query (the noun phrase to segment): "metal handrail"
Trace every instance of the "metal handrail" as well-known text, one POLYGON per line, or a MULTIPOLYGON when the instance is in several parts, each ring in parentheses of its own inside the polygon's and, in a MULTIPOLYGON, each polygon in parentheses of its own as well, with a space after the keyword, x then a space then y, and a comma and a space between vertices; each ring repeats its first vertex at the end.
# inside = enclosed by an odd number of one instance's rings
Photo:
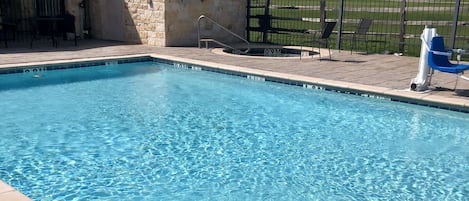
MULTIPOLYGON (((198 34, 198 47, 201 48, 201 40, 200 27, 200 23, 201 19, 205 18, 211 22, 224 30, 234 36, 241 40, 247 44, 250 45, 250 44, 247 40, 233 32, 223 26, 212 19, 204 15, 201 15, 198 19, 198 24, 197 28, 198 34)), ((236 49, 230 46, 226 45, 222 43, 221 44, 222 45, 229 48, 236 50, 236 49)), ((248 48, 246 51, 246 52, 249 51, 249 45, 248 48)), ((221 43, 217 43, 219 44, 221 43)))

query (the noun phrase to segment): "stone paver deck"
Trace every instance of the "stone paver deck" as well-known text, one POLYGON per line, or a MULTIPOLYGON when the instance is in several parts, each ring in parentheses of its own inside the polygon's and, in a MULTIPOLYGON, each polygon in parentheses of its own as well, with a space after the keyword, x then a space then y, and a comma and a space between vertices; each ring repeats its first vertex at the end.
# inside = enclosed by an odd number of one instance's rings
MULTIPOLYGON (((347 51, 332 51, 332 61, 324 60, 320 61, 316 58, 291 58, 287 59, 271 58, 261 58, 229 56, 214 53, 212 49, 201 49, 193 47, 155 47, 143 45, 128 44, 117 42, 93 40, 81 40, 78 47, 67 44, 61 44, 57 49, 46 44, 40 48, 15 47, 11 48, 0 47, 0 68, 19 65, 28 63, 66 61, 80 59, 86 59, 146 54, 153 54, 159 57, 180 58, 186 61, 191 61, 201 65, 212 65, 227 66, 232 69, 239 69, 260 74, 266 74, 270 75, 317 82, 333 86, 337 86, 398 96, 413 99, 459 105, 461 107, 469 108, 469 82, 460 79, 457 91, 448 90, 454 87, 456 76, 437 72, 432 79, 431 92, 423 93, 404 91, 409 88, 410 80, 417 75, 419 58, 402 56, 372 54, 368 55, 358 54, 351 54, 347 51)), ((0 200, 8 200, 9 192, 1 189, 11 189, 0 182, 0 200)), ((18 194, 18 200, 23 200, 22 194, 18 194)))
POLYGON ((33 201, 15 189, 0 180, 0 200, 3 201, 33 201))
MULTIPOLYGON (((290 59, 267 58, 239 57, 216 54, 210 49, 201 49, 194 47, 166 47, 162 48, 143 45, 127 44, 118 42, 94 40, 84 40, 79 42, 78 48, 68 43, 53 49, 50 44, 45 44, 40 48, 31 48, 26 47, 14 48, 6 48, 0 47, 0 67, 5 66, 17 65, 23 63, 94 58, 140 54, 151 54, 166 55, 206 62, 218 63, 272 72, 318 78, 331 81, 337 81, 385 88, 395 90, 401 90, 408 89, 411 79, 417 75, 419 58, 413 57, 373 54, 366 55, 360 54, 352 54, 348 51, 332 51, 332 61, 326 60, 320 61, 316 58, 290 59)), ((456 80, 454 75, 436 72, 432 80, 431 92, 419 94, 419 97, 440 97, 465 102, 469 101, 469 82, 460 80, 456 91, 452 91, 456 80)), ((403 92, 403 94, 411 94, 408 96, 415 96, 416 92, 403 92)))

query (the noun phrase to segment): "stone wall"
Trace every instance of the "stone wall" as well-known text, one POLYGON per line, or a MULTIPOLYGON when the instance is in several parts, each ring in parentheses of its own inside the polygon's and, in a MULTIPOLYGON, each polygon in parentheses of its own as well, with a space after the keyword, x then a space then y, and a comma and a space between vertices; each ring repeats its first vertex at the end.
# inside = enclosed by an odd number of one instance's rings
POLYGON ((94 38, 110 40, 118 40, 137 43, 147 44, 157 46, 165 46, 164 27, 164 0, 91 0, 89 5, 90 11, 91 36, 94 38))
MULTIPOLYGON (((197 46, 197 18, 203 14, 215 20, 222 25, 241 36, 245 36, 246 14, 246 1, 242 0, 112 0, 115 1, 123 1, 124 6, 122 11, 113 10, 112 12, 121 12, 121 19, 113 19, 110 21, 104 17, 106 12, 110 12, 106 6, 106 0, 92 0, 90 5, 92 36, 96 38, 107 39, 103 25, 105 23, 114 23, 117 29, 122 30, 124 35, 122 40, 156 46, 197 46), (118 23, 121 20, 123 21, 123 26, 118 23)), ((217 27, 205 21, 201 23, 204 34, 217 39, 223 42, 230 42, 238 40, 217 27)))
MULTIPOLYGON (((214 20, 231 31, 245 38, 246 14, 246 1, 242 0, 85 0, 64 0, 66 11, 75 16, 75 25, 78 35, 82 37, 85 35, 84 31, 85 10, 83 7, 89 8, 89 19, 87 19, 91 28, 89 31, 90 36, 98 39, 115 40, 139 43, 157 46, 197 46, 197 20, 200 15, 204 15, 214 20), (88 5, 79 7, 82 2, 90 3, 88 5)), ((225 43, 235 42, 240 40, 230 34, 207 20, 202 20, 200 24, 201 26, 201 32, 203 36, 213 38, 225 43)), ((13 1, 19 8, 2 10, 0 15, 5 15, 9 10, 21 10, 21 15, 16 16, 25 19, 35 17, 35 9, 34 0, 24 0, 20 1, 13 1)), ((20 30, 30 30, 29 24, 20 25, 20 30)), ((6 20, 3 16, 0 20, 6 20)))
MULTIPOLYGON (((200 15, 206 15, 231 31, 245 38, 246 16, 246 1, 242 0, 166 0, 166 12, 165 16, 166 28, 166 46, 197 46, 197 20, 200 15)), ((214 38, 222 42, 230 43, 238 40, 228 33, 217 27, 205 20, 201 21, 201 34, 214 38)))
POLYGON ((125 40, 131 42, 135 42, 157 46, 165 46, 165 24, 164 17, 165 11, 164 0, 125 0, 125 9, 127 9, 127 15, 124 15, 125 36, 125 40))

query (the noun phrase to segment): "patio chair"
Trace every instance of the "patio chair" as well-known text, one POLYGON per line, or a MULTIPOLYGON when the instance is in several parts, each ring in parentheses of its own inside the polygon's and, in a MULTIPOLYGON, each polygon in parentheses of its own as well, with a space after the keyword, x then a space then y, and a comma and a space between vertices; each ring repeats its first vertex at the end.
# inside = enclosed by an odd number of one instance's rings
POLYGON ((360 21, 356 29, 352 34, 350 42, 351 42, 351 55, 353 52, 354 47, 356 47, 356 43, 359 41, 364 41, 365 43, 365 50, 367 54, 368 52, 367 45, 368 41, 367 34, 372 23, 372 19, 360 19, 360 21))
POLYGON ((312 34, 312 40, 308 42, 310 42, 313 48, 314 47, 316 43, 319 50, 319 57, 320 61, 322 59, 321 54, 321 45, 324 45, 327 49, 328 47, 329 55, 329 59, 332 60, 331 55, 329 43, 329 39, 331 34, 337 23, 337 22, 333 21, 335 22, 325 22, 321 30, 317 31, 318 30, 309 30, 304 33, 312 34))
POLYGON ((453 52, 452 50, 447 50, 445 49, 443 37, 437 36, 432 38, 431 45, 428 56, 428 64, 431 69, 429 82, 429 86, 431 82, 431 78, 434 74, 434 70, 437 70, 441 72, 455 74, 456 76, 456 82, 453 90, 456 89, 459 78, 466 79, 464 80, 469 80, 469 78, 463 75, 465 71, 469 69, 469 65, 461 64, 452 64, 449 60, 453 52))
POLYGON ((59 30, 63 35, 64 39, 67 39, 67 33, 69 33, 73 34, 74 45, 77 46, 77 35, 75 25, 75 16, 69 13, 67 13, 62 16, 64 20, 59 23, 59 30))

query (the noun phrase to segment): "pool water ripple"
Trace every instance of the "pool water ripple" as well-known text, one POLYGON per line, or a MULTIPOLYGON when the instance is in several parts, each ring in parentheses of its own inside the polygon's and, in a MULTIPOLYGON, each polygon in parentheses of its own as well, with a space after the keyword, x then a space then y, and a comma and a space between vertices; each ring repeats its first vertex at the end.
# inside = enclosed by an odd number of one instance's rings
POLYGON ((307 89, 274 83, 262 82, 208 72, 177 69, 165 64, 147 62, 106 67, 93 67, 77 70, 49 71, 42 77, 60 85, 50 84, 45 80, 38 86, 13 82, 13 74, 3 78, 12 86, 0 89, 0 107, 4 115, 0 116, 0 144, 4 145, 0 151, 0 179, 4 180, 36 200, 280 200, 464 200, 468 193, 469 184, 468 114, 454 112, 361 97, 307 89), (89 74, 93 74, 92 79, 85 79, 89 74))

